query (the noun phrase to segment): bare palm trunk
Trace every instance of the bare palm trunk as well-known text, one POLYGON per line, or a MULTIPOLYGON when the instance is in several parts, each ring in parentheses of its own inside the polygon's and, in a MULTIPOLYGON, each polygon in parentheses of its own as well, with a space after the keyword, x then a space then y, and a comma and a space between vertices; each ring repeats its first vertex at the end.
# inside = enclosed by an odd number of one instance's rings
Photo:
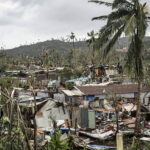
POLYGON ((95 63, 94 65, 95 53, 95 47, 93 43, 92 55, 92 64, 94 67, 95 63))
POLYGON ((33 115, 34 119, 33 117, 34 128, 34 150, 37 150, 37 126, 35 117, 37 112, 36 98, 36 95, 33 91, 34 101, 34 114, 33 112, 34 116, 33 115))
POLYGON ((72 41, 74 53, 75 53, 75 42, 73 38, 73 41, 72 41))
POLYGON ((49 70, 47 66, 46 73, 47 80, 49 80, 49 70))
POLYGON ((138 81, 138 90, 137 103, 136 117, 135 131, 136 136, 139 136, 141 132, 140 129, 140 118, 141 104, 141 90, 142 88, 141 81, 138 81))
POLYGON ((73 46, 73 55, 75 58, 75 64, 76 66, 76 61, 75 52, 76 54, 75 49, 75 40, 73 38, 73 44, 72 42, 73 46))

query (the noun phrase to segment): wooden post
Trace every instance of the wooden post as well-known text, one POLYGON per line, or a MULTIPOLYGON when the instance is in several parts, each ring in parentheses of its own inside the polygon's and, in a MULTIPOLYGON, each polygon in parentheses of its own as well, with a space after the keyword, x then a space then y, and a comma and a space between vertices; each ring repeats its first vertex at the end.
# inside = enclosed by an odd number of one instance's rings
POLYGON ((77 131, 77 117, 75 120, 75 135, 77 131))
POLYGON ((117 150, 123 150, 123 134, 121 133, 117 133, 116 137, 117 143, 117 150))

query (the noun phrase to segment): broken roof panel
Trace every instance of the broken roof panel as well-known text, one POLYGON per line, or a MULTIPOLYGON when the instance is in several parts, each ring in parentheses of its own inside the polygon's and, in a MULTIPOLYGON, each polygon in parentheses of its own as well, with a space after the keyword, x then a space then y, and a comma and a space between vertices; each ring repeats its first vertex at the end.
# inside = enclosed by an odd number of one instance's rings
POLYGON ((83 96, 85 94, 83 93, 79 90, 62 90, 63 93, 68 96, 83 96))
MULTIPOLYGON (((19 106, 30 107, 34 107, 35 106, 34 102, 30 101, 30 103, 21 103, 23 102, 19 103, 19 106)), ((40 105, 48 101, 49 100, 43 100, 45 101, 37 102, 36 101, 36 105, 40 105)))
POLYGON ((79 78, 78 78, 66 81, 67 82, 73 82, 80 81, 85 82, 89 80, 89 77, 81 77, 79 78))

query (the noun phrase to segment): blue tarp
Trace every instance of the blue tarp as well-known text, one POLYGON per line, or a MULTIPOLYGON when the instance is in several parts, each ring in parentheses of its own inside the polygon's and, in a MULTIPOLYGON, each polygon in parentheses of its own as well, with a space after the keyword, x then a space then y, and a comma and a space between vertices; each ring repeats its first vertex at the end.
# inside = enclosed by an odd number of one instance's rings
MULTIPOLYGON (((48 132, 52 135, 54 132, 54 130, 52 129, 47 128, 43 128, 44 131, 48 132)), ((67 132, 68 130, 69 132, 69 128, 60 128, 60 130, 63 132, 67 132)), ((70 130, 71 131, 73 131, 74 133, 75 129, 74 128, 70 128, 70 130)))
POLYGON ((96 95, 87 95, 86 97, 86 101, 87 100, 89 101, 94 100, 95 96, 96 95))

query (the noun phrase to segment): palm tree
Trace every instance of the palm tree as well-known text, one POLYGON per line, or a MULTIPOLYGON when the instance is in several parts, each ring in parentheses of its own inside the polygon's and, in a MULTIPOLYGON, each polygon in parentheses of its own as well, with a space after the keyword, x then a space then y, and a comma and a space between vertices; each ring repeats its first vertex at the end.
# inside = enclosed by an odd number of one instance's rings
POLYGON ((46 66, 46 75, 48 80, 49 78, 49 69, 51 65, 51 60, 49 54, 50 53, 46 50, 45 52, 44 50, 43 56, 43 60, 44 64, 43 62, 44 66, 45 68, 46 66))
POLYGON ((73 48, 74 52, 75 50, 75 42, 76 38, 74 33, 72 31, 71 34, 69 37, 72 42, 73 48))
MULTIPOLYGON (((70 49, 69 56, 68 57, 70 66, 73 67, 73 59, 75 55, 75 43, 76 37, 74 33, 72 31, 71 34, 67 36, 67 40, 68 42, 72 42, 72 48, 70 49)), ((76 60, 75 63, 76 65, 76 60)))
POLYGON ((87 34, 89 38, 89 39, 86 40, 86 41, 88 45, 90 51, 91 46, 92 48, 92 65, 94 65, 94 61, 96 49, 96 37, 94 36, 97 36, 97 33, 94 33, 93 29, 90 33, 87 33, 87 34))
POLYGON ((148 22, 150 19, 150 17, 148 17, 147 5, 146 3, 142 4, 139 0, 115 0, 111 3, 102 1, 94 0, 89 1, 92 2, 99 4, 103 4, 109 7, 111 7, 112 11, 109 15, 106 15, 93 18, 93 20, 105 20, 107 21, 106 25, 101 28, 100 31, 100 35, 98 39, 100 48, 103 49, 103 54, 104 58, 106 58, 108 54, 113 48, 115 44, 119 38, 124 32, 129 39, 128 44, 128 48, 126 66, 128 69, 129 73, 134 73, 134 76, 138 84, 137 108, 136 117, 136 125, 135 129, 137 136, 140 132, 140 109, 141 101, 140 103, 141 91, 141 87, 144 76, 143 69, 143 59, 142 55, 143 51, 143 42, 146 32, 146 30, 148 26, 148 22))

